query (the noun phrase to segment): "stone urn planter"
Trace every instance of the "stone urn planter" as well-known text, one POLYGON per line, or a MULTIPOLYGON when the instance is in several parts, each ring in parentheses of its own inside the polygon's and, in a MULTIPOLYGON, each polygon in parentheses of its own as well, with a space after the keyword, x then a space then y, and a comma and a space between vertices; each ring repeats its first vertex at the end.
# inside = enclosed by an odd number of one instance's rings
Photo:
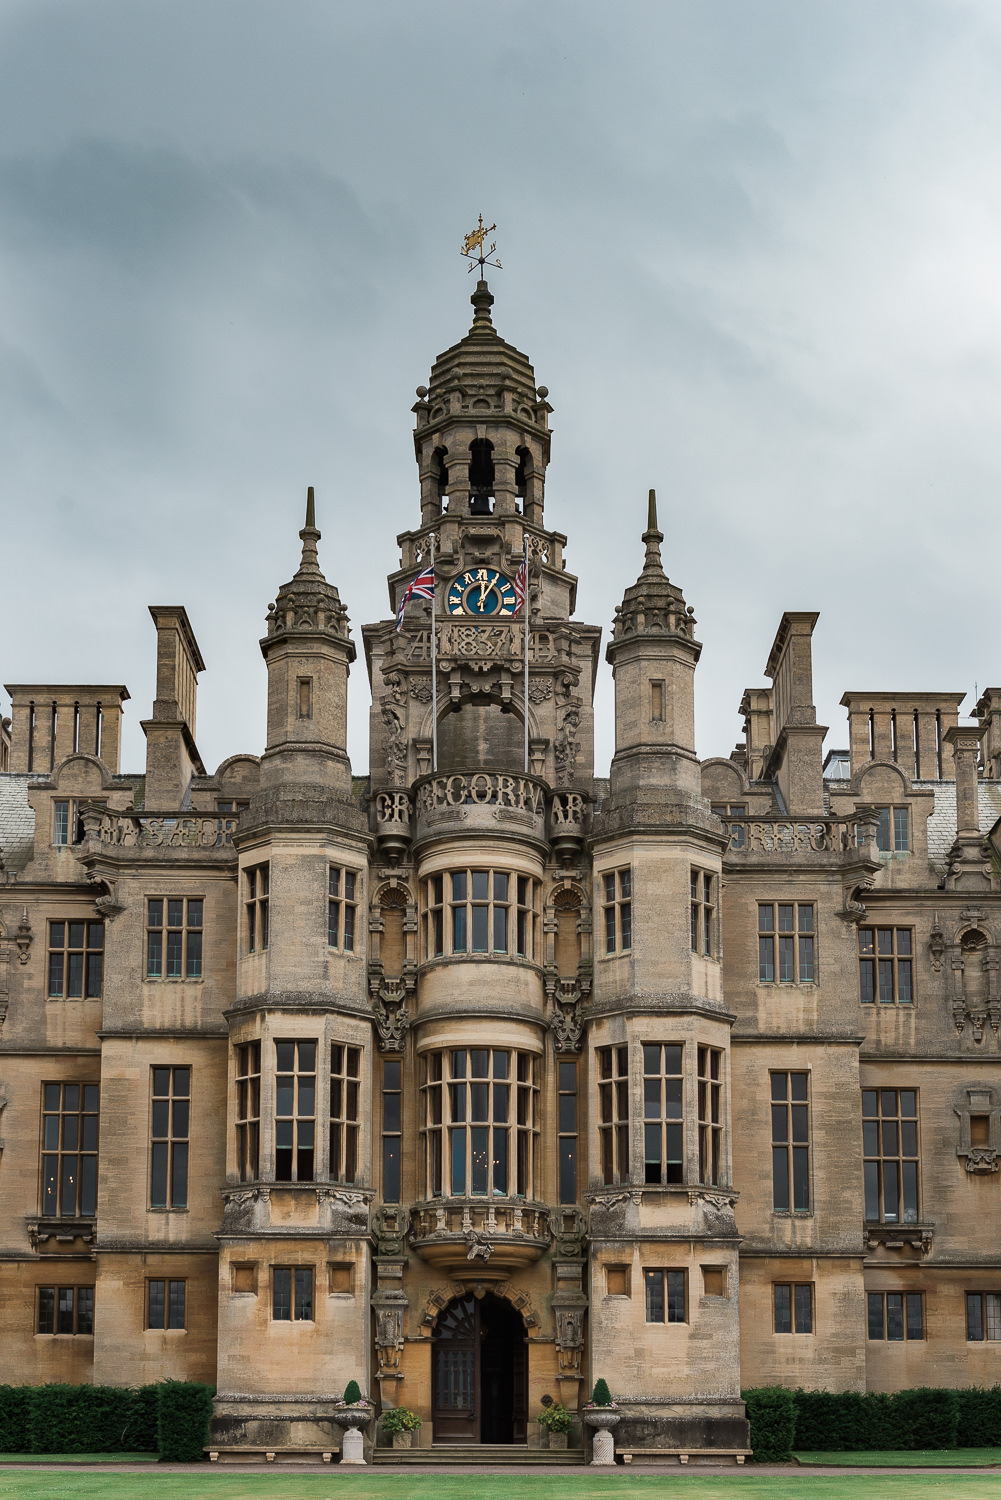
POLYGON ((596 1466, 613 1466, 615 1461, 614 1441, 611 1430, 621 1419, 620 1413, 612 1407, 592 1407, 583 1409, 581 1414, 584 1422, 595 1430, 592 1448, 591 1465, 596 1466))
POLYGON ((413 1431, 398 1431, 392 1434, 392 1447, 395 1449, 409 1449, 412 1447, 413 1431))
POLYGON ((565 1432, 560 1432, 550 1431, 548 1435, 548 1447, 552 1450, 566 1450, 568 1446, 568 1434, 565 1432))
POLYGON ((332 1413, 332 1420, 344 1430, 340 1462, 344 1464, 354 1464, 365 1465, 364 1452, 364 1442, 362 1429, 372 1422, 373 1411, 371 1406, 365 1404, 340 1407, 332 1413))

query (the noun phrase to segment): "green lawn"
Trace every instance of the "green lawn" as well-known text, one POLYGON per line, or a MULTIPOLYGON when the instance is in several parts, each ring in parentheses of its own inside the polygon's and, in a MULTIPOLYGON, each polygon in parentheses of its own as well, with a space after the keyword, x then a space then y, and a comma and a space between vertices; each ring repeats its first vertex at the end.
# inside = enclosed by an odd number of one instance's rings
MULTIPOLYGON (((568 1475, 510 1476, 495 1473, 480 1479, 454 1474, 373 1474, 371 1470, 294 1474, 270 1472, 234 1475, 199 1467, 187 1473, 38 1472, 0 1472, 0 1500, 342 1500, 476 1500, 483 1494, 491 1500, 655 1500, 852 1500, 861 1484, 856 1476, 830 1477, 800 1473, 777 1477, 741 1473, 723 1478, 685 1474, 677 1477, 639 1476, 621 1469, 613 1474, 592 1477, 586 1469, 568 1475)), ((1001 1487, 996 1476, 946 1475, 882 1476, 876 1485, 863 1481, 872 1500, 999 1500, 1001 1487)))
POLYGON ((852 1452, 818 1452, 796 1453, 796 1457, 801 1465, 882 1467, 900 1468, 909 1467, 976 1467, 1001 1466, 1001 1448, 969 1448, 971 1449, 852 1452))

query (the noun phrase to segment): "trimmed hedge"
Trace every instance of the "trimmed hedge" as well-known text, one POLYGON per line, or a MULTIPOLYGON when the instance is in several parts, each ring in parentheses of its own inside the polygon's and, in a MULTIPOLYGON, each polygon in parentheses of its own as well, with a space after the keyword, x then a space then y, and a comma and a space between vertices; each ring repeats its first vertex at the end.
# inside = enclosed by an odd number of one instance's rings
MULTIPOLYGON (((950 1389, 915 1388, 894 1393, 831 1392, 799 1389, 794 1392, 796 1419, 794 1446, 801 1451, 872 1451, 956 1448, 960 1440, 960 1395, 966 1395, 950 1389)), ((990 1422, 989 1413, 980 1425, 985 1428, 990 1422)))
POLYGON ((780 1462, 789 1460, 792 1451, 796 1421, 795 1392, 782 1387, 777 1386, 745 1390, 742 1394, 750 1427, 750 1441, 754 1460, 761 1462, 780 1462))
POLYGON ((989 1388, 973 1387, 956 1391, 959 1415, 958 1447, 988 1447, 1001 1446, 1001 1386, 996 1385, 989 1388))
POLYGON ((202 1460, 208 1441, 214 1386, 192 1382, 165 1381, 159 1385, 158 1418, 158 1449, 161 1460, 175 1462, 194 1462, 202 1460))
MULTIPOLYGON (((137 1388, 51 1384, 43 1386, 0 1386, 0 1452, 18 1454, 158 1452, 160 1440, 158 1431, 163 1385, 151 1384, 137 1388)), ((201 1458, 207 1432, 206 1408, 210 1416, 213 1387, 167 1382, 184 1392, 194 1390, 198 1441, 197 1458, 201 1458)), ((190 1415, 170 1428, 190 1433, 193 1429, 190 1415)), ((177 1391, 173 1391, 167 1401, 178 1405, 177 1391)))
POLYGON ((27 1453, 29 1449, 29 1409, 28 1404, 29 1386, 0 1386, 0 1452, 16 1454, 27 1453))

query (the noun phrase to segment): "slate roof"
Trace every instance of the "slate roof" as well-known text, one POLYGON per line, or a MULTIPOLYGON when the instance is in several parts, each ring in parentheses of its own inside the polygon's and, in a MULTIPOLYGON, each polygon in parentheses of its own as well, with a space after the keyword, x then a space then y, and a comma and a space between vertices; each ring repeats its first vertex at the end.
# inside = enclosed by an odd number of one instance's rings
POLYGON ((0 855, 7 870, 20 872, 33 859, 35 815, 28 802, 27 789, 29 782, 48 779, 40 776, 17 773, 1 773, 0 778, 0 855))
MULTIPOLYGON (((935 795, 934 810, 928 820, 928 842, 930 863, 944 868, 956 834, 956 781, 920 781, 912 782, 915 789, 931 789, 935 795)), ((979 804, 979 824, 981 832, 987 834, 1001 815, 1001 783, 981 780, 978 784, 979 804)))

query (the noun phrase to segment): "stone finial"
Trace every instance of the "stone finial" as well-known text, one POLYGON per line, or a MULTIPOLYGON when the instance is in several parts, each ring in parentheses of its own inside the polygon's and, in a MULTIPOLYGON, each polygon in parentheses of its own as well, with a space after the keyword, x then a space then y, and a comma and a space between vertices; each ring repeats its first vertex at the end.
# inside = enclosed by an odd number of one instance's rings
POLYGON ((647 528, 642 537, 646 547, 646 554, 643 571, 644 574, 656 573, 663 575, 663 569, 661 553, 661 544, 664 538, 662 533, 658 528, 656 493, 655 489, 650 489, 648 501, 648 517, 647 528))
POLYGON ((477 281, 475 292, 471 296, 470 300, 474 310, 474 316, 471 332, 488 331, 494 332, 490 311, 495 300, 485 280, 477 281))
POLYGON ((308 486, 307 493, 305 525, 298 534, 303 544, 301 562, 296 577, 311 576, 322 576, 318 561, 317 543, 322 535, 315 525, 315 513, 314 486, 308 486))

